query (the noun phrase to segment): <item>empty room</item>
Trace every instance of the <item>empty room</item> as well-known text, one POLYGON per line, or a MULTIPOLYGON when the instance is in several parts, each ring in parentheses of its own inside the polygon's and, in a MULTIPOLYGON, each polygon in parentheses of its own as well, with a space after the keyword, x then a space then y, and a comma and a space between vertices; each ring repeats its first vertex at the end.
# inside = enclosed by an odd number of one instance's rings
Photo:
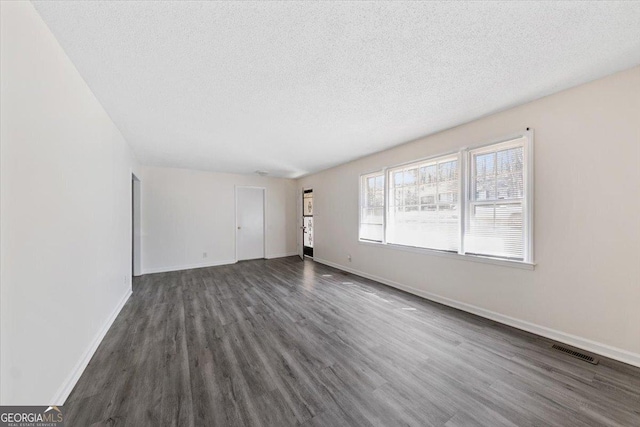
POLYGON ((632 1, 448 1, 24 1, 0 1, 0 427, 157 426, 640 426, 640 2, 632 1))

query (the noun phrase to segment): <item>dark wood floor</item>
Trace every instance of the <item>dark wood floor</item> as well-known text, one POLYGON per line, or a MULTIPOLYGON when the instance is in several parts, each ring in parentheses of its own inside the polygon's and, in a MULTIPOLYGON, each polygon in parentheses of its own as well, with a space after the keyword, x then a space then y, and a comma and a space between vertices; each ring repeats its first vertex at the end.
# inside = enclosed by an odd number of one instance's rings
POLYGON ((234 265, 144 276, 134 282, 134 292, 106 336, 64 407, 68 426, 108 425, 147 426, 290 426, 397 425, 446 426, 592 426, 597 425, 640 426, 640 369, 605 359, 597 367, 550 349, 548 340, 416 297, 379 284, 309 261, 285 258, 275 260, 242 262, 234 265))

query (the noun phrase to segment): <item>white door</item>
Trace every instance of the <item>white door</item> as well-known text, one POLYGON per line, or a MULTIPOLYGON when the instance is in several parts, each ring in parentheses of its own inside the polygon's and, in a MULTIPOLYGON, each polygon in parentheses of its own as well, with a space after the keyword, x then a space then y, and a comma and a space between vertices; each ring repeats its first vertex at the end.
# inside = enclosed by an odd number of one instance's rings
POLYGON ((303 250, 304 250, 303 233, 304 228, 303 223, 303 190, 304 189, 300 188, 297 193, 297 230, 297 244, 298 254, 301 259, 304 259, 303 250))
POLYGON ((262 188, 244 187, 236 187, 236 229, 237 260, 243 260, 256 259, 265 257, 264 248, 264 220, 265 190, 262 188))

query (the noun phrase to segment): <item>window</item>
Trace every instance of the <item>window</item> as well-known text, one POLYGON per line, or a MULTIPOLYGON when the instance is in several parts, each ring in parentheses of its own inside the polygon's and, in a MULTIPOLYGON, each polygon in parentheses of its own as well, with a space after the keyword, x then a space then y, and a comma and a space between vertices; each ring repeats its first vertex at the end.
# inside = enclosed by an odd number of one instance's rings
POLYGON ((384 237, 384 216, 385 196, 384 187, 385 175, 381 170, 380 172, 372 173, 361 177, 360 229, 360 239, 378 242, 382 242, 384 237))
POLYGON ((469 151, 470 167, 469 199, 465 243, 465 253, 524 260, 525 225, 524 210, 524 180, 524 138, 519 138, 514 140, 480 149, 469 151))
POLYGON ((532 133, 528 131, 500 142, 390 168, 382 171, 361 176, 360 239, 366 241, 451 252, 463 255, 488 257, 532 263, 532 133))
POLYGON ((460 191, 458 154, 412 164, 389 170, 389 208, 387 218, 387 243, 457 252, 459 244, 459 197, 460 191))

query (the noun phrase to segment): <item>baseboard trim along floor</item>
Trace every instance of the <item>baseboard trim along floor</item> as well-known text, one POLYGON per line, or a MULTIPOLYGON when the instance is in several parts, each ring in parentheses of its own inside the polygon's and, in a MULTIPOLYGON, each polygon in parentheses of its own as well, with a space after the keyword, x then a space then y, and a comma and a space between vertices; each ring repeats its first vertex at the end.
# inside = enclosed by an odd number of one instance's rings
POLYGON ((129 288, 92 342, 60 388, 50 402, 61 407, 65 402, 78 381, 107 333, 120 312, 132 294, 132 289, 129 288))
POLYGON ((545 337, 575 347, 634 366, 640 367, 640 354, 635 353, 570 334, 498 313, 469 304, 457 301, 415 288, 381 277, 363 272, 340 264, 315 257, 313 261, 335 268, 390 286, 435 302, 473 314, 519 329, 545 337))

